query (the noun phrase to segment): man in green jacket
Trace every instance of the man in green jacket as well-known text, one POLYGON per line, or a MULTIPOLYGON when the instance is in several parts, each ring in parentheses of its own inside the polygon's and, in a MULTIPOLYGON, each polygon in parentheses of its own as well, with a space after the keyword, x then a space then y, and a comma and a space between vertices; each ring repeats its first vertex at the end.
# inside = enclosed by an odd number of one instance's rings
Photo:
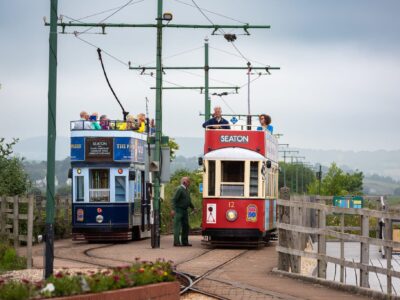
POLYGON ((188 189, 191 180, 187 177, 181 177, 181 185, 177 189, 172 199, 172 208, 171 215, 173 216, 174 234, 174 246, 192 246, 188 241, 189 228, 188 215, 188 208, 190 207, 194 209, 190 196, 188 189))

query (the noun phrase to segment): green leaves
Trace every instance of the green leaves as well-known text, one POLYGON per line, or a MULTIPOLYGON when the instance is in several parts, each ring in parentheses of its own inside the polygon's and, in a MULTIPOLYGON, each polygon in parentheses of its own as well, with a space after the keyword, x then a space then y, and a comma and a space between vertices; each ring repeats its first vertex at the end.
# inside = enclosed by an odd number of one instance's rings
MULTIPOLYGON (((363 180, 364 176, 362 172, 346 173, 335 164, 337 163, 332 163, 328 171, 323 178, 321 182, 321 195, 361 195, 363 188, 363 180)), ((308 192, 311 194, 318 194, 318 190, 319 182, 316 180, 308 186, 308 192)))
POLYGON ((12 196, 16 195, 20 195, 26 192, 28 185, 28 177, 23 168, 22 163, 22 159, 15 157, 10 156, 13 152, 12 148, 18 141, 18 139, 13 139, 12 143, 5 143, 4 138, 0 138, 0 195, 12 196))

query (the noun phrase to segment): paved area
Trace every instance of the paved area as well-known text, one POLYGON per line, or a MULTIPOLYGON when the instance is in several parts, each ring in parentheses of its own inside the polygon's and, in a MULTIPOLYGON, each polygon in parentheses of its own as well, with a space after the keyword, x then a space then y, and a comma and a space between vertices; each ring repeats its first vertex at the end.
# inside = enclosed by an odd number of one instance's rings
MULTIPOLYGON (((55 245, 55 267, 75 268, 79 267, 84 268, 93 267, 97 264, 112 266, 127 264, 136 260, 151 260, 162 259, 171 260, 178 265, 178 269, 190 270, 197 275, 200 275, 210 268, 217 261, 223 260, 227 261, 243 250, 233 249, 220 249, 211 251, 207 248, 203 248, 200 243, 201 236, 191 236, 190 240, 194 247, 172 247, 172 236, 162 236, 160 249, 151 249, 150 239, 133 242, 118 244, 98 244, 65 240, 57 241, 55 245), (191 264, 190 259, 195 259, 191 264)), ((314 284, 279 276, 271 272, 277 264, 277 254, 273 243, 269 246, 261 249, 248 251, 228 264, 216 270, 205 280, 200 284, 212 286, 219 282, 219 288, 225 285, 230 294, 229 299, 246 299, 250 294, 244 296, 243 289, 254 295, 247 299, 367 299, 366 297, 355 295, 314 284)), ((43 245, 34 246, 34 268, 43 268, 43 245)), ((24 249, 20 249, 21 254, 24 254, 24 249)))

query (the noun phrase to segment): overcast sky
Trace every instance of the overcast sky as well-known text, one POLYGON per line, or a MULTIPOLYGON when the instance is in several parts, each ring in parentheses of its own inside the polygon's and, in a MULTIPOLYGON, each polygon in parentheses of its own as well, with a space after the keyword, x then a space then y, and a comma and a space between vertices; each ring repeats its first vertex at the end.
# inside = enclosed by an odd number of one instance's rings
MULTIPOLYGON (((196 0, 199 6, 220 15, 204 12, 215 24, 241 24, 224 16, 255 25, 271 24, 271 29, 253 29, 250 36, 243 35, 241 30, 231 31, 237 34, 236 46, 254 66, 280 66, 281 70, 272 72, 272 76, 262 76, 251 83, 251 113, 270 113, 276 133, 284 134, 280 142, 301 148, 357 150, 400 149, 399 127, 400 65, 400 0, 350 0, 321 1, 313 0, 196 0)), ((49 17, 50 1, 0 0, 0 100, 1 136, 26 138, 47 135, 48 28, 43 25, 43 16, 49 17)), ((59 136, 68 136, 69 120, 78 119, 81 110, 106 114, 113 119, 120 118, 121 113, 105 81, 95 48, 78 39, 72 33, 58 36, 57 132, 59 136)), ((128 69, 125 64, 130 61, 135 65, 155 65, 155 29, 107 29, 107 35, 95 34, 101 31, 95 28, 80 37, 112 54, 123 63, 104 55, 104 61, 110 81, 126 109, 134 114, 145 111, 145 96, 149 99, 150 116, 154 118, 155 92, 149 89, 156 83, 153 78, 128 69)), ((246 66, 246 62, 221 35, 211 35, 212 30, 196 29, 170 29, 164 29, 163 50, 164 66, 201 66, 204 62, 203 38, 210 37, 210 66, 246 66), (179 56, 173 55, 193 49, 179 56)), ((174 91, 166 90, 163 97, 164 132, 170 136, 200 137, 203 133, 199 112, 204 112, 204 96, 197 91, 174 91)), ((65 21, 82 18, 98 12, 124 5, 128 1, 85 0, 59 0, 59 13, 65 21)), ((135 1, 106 20, 111 23, 153 23, 156 16, 156 0, 135 1)), ((169 0, 164 3, 165 11, 173 12, 175 24, 209 24, 206 18, 194 7, 191 0, 169 0)), ((212 106, 220 105, 225 113, 247 113, 247 85, 236 95, 229 95, 223 98, 212 96, 212 106)), ((210 71, 211 86, 241 86, 247 83, 246 71, 210 71)), ((203 86, 203 71, 168 71, 163 79, 184 86, 203 86)), ((112 14, 116 10, 80 20, 86 22, 98 22, 112 14)), ((71 32, 81 28, 66 28, 71 32)))

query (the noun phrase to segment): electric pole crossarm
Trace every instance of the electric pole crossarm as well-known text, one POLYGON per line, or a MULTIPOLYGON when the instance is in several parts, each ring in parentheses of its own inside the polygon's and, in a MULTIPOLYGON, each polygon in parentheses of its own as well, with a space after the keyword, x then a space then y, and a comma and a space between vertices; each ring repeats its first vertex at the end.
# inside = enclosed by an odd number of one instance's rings
MULTIPOLYGON (((165 89, 173 90, 177 90, 181 89, 186 90, 198 89, 203 90, 206 88, 204 87, 162 87, 162 89, 167 90, 165 89)), ((233 89, 237 90, 241 88, 239 87, 208 87, 208 89, 233 89)), ((156 89, 156 87, 150 87, 150 89, 156 89)))
MULTIPOLYGON (((183 67, 162 67, 163 70, 203 70, 207 69, 203 66, 204 67, 185 67, 181 66, 183 67)), ((247 70, 250 68, 248 67, 208 67, 209 70, 247 70)), ((280 70, 280 67, 250 67, 252 71, 253 70, 280 70)), ((129 69, 134 70, 154 70, 157 68, 155 67, 144 67, 146 66, 140 67, 131 67, 130 65, 129 69)))
MULTIPOLYGON (((270 25, 216 25, 218 24, 212 25, 207 25, 185 24, 162 24, 162 28, 177 28, 200 29, 212 29, 216 30, 221 29, 245 29, 243 30, 252 29, 271 29, 270 25)), ((114 23, 75 23, 67 22, 69 23, 60 22, 56 24, 59 27, 99 27, 103 28, 107 27, 130 28, 157 28, 157 24, 136 24, 114 23)), ((50 22, 45 22, 45 26, 50 26, 50 22)))

